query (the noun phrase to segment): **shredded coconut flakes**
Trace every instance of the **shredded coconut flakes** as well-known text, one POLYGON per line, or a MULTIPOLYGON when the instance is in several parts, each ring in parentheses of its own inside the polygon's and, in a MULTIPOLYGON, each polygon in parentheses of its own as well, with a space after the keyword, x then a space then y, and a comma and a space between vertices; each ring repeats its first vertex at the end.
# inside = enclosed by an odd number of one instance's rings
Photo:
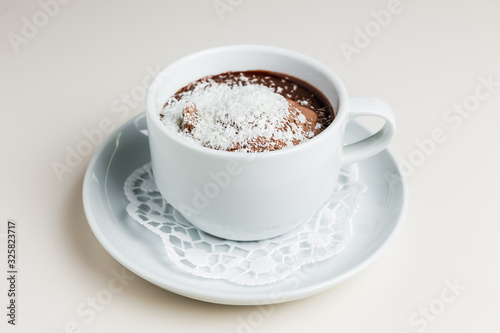
MULTIPOLYGON (((203 146, 221 150, 233 150, 249 152, 253 150, 245 147, 245 143, 251 142, 259 144, 263 140, 262 145, 269 146, 271 140, 279 140, 288 148, 315 135, 311 132, 305 132, 294 123, 289 121, 291 114, 289 103, 282 95, 275 93, 273 88, 258 84, 242 84, 240 80, 237 84, 217 83, 211 80, 198 82, 194 88, 180 94, 178 99, 171 97, 160 114, 160 118, 164 125, 189 140, 203 146), (182 115, 186 107, 192 107, 194 103, 196 107, 196 125, 188 130, 182 127, 182 115), (243 147, 236 150, 235 147, 243 147)), ((298 120, 301 124, 306 122, 305 116, 295 109, 299 113, 298 120)))

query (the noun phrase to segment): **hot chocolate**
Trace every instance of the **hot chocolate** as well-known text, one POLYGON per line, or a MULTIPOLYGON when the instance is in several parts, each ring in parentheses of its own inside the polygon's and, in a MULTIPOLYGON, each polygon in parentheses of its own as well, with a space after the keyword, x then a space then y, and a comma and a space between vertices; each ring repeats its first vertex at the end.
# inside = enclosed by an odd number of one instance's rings
POLYGON ((191 83, 177 91, 165 104, 159 116, 165 126, 177 132, 186 139, 206 147, 221 150, 245 152, 260 152, 277 150, 296 145, 308 140, 321 132, 333 121, 334 115, 333 109, 321 92, 302 80, 283 74, 265 71, 246 71, 244 72, 229 72, 205 77, 191 83))

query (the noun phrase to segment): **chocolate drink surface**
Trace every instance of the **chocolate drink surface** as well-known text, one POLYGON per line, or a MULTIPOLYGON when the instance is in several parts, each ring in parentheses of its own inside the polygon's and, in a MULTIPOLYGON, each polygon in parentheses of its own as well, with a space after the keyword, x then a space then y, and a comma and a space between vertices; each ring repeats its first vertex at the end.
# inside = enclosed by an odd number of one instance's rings
POLYGON ((307 82, 291 76, 279 73, 259 70, 238 72, 229 72, 208 76, 192 82, 179 90, 167 101, 159 115, 166 127, 171 129, 190 141, 206 147, 221 150, 245 152, 257 152, 272 151, 294 146, 310 139, 322 132, 334 120, 334 110, 322 93, 307 82))

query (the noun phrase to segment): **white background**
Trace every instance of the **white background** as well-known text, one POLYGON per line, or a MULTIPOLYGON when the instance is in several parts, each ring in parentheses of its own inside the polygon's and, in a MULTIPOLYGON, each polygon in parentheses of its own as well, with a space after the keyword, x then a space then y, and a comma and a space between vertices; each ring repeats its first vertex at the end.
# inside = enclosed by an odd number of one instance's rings
POLYGON ((47 16, 37 1, 0 0, 0 148, 0 231, 2 272, 6 271, 5 231, 8 217, 17 220, 19 239, 18 315, 16 327, 6 324, 7 281, 1 277, 1 332, 62 332, 74 322, 80 332, 309 332, 500 332, 500 262, 500 194, 500 148, 500 84, 476 106, 474 94, 481 77, 500 83, 500 1, 402 0, 386 26, 377 24, 372 13, 387 9, 392 1, 266 1, 262 0, 144 1, 74 1, 56 6, 49 0, 52 17, 47 16), (191 300, 163 290, 137 277, 91 318, 78 315, 77 309, 101 292, 122 266, 103 249, 91 232, 84 215, 81 194, 83 176, 91 154, 58 178, 53 168, 54 162, 64 163, 68 147, 74 148, 85 139, 83 132, 97 128, 102 119, 109 119, 115 128, 143 110, 142 86, 151 80, 150 72, 156 72, 177 58, 202 48, 233 43, 256 43, 284 47, 310 55, 332 68, 344 81, 350 96, 377 96, 392 104, 398 123, 398 133, 390 147, 400 159, 417 165, 407 173, 411 201, 403 231, 385 254, 363 272, 339 286, 313 297, 268 308, 223 306, 191 300), (416 145, 432 137, 434 129, 441 129, 447 138, 426 155, 416 145), (447 121, 448 110, 467 101, 471 112, 447 121), (443 295, 450 297, 446 280, 462 287, 448 304, 440 301, 443 295), (430 307, 439 312, 416 324, 410 318, 430 307), (369 43, 355 38, 357 29, 372 28, 369 43), (357 53, 346 56, 340 46, 357 46, 357 53), (213 3, 229 3, 226 12, 217 11, 213 3), (124 99, 133 96, 128 107, 124 99), (26 27, 35 23, 35 30, 26 27))

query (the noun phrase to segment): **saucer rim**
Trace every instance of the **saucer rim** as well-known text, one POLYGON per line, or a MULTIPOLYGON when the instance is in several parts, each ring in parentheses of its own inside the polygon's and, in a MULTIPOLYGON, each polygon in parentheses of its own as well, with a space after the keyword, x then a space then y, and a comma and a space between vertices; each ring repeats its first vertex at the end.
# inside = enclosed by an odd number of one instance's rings
MULTIPOLYGON (((391 149, 387 148, 383 150, 398 172, 403 194, 402 202, 399 215, 393 229, 383 243, 365 259, 347 271, 341 274, 309 286, 288 290, 282 290, 279 297, 274 297, 270 292, 248 293, 222 292, 216 289, 212 290, 205 288, 196 288, 175 281, 155 278, 153 273, 140 267, 120 252, 117 248, 113 246, 99 226, 99 218, 94 215, 90 199, 91 191, 91 174, 107 146, 115 141, 118 134, 135 122, 146 116, 145 113, 140 113, 127 121, 106 138, 94 154, 85 172, 82 190, 82 198, 84 210, 90 228, 99 242, 110 255, 125 267, 142 278, 168 291, 190 298, 212 303, 231 305, 253 305, 274 304, 292 301, 315 295, 333 287, 347 280, 370 266, 379 256, 383 254, 398 236, 404 224, 409 204, 409 196, 407 180, 403 175, 401 167, 391 149)), ((358 122, 354 121, 357 126, 368 133, 373 132, 358 122)), ((250 290, 253 286, 241 286, 250 290)))

